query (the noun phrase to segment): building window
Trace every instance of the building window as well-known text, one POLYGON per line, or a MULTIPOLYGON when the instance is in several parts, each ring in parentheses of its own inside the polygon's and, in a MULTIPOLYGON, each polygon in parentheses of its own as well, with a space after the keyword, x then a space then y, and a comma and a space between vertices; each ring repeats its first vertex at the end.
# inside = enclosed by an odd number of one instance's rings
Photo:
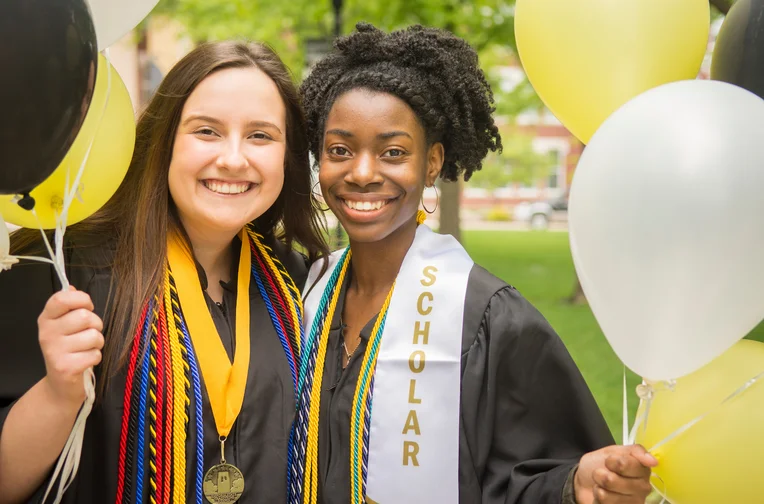
POLYGON ((553 168, 548 179, 548 183, 547 187, 550 188, 558 188, 558 176, 557 169, 553 168))
POLYGON ((144 105, 148 103, 160 85, 164 77, 161 71, 151 58, 147 57, 144 59, 143 70, 141 74, 142 79, 141 88, 141 104, 144 105))
POLYGON ((548 151, 548 154, 551 158, 551 165, 549 170, 549 174, 547 182, 547 187, 555 189, 560 187, 559 178, 561 169, 561 165, 563 157, 561 151, 557 149, 552 149, 548 151))

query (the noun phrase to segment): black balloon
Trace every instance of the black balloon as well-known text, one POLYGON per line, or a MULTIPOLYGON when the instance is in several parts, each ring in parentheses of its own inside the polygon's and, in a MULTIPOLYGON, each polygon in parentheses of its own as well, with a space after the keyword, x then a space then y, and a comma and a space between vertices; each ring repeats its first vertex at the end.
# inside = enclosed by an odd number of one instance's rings
POLYGON ((62 161, 80 129, 90 104, 94 90, 98 58, 96 35, 91 15, 86 0, 0 0, 0 194, 25 193, 46 179, 62 161))
POLYGON ((764 0, 737 0, 728 13, 724 20, 717 38, 712 56, 711 73, 711 79, 727 82, 746 89, 764 98, 764 0))

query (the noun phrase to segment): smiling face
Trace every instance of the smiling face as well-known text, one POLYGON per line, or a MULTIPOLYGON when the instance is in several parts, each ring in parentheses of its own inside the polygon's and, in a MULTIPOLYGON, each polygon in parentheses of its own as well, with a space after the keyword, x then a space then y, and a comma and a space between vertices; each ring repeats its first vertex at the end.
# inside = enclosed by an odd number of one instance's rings
POLYGON ((443 164, 443 146, 439 143, 428 145, 426 133, 414 112, 404 101, 390 94, 375 92, 364 89, 354 89, 340 96, 333 105, 326 120, 323 147, 321 155, 319 178, 323 194, 328 206, 341 222, 352 242, 377 242, 403 229, 414 229, 416 215, 424 187, 433 185, 443 164))
POLYGON ((234 235, 247 223, 262 215, 277 199, 284 184, 284 163, 286 147, 286 108, 275 84, 265 73, 254 67, 222 69, 205 78, 191 93, 184 106, 175 138, 169 172, 169 189, 184 228, 193 237, 217 236, 221 234, 234 235))

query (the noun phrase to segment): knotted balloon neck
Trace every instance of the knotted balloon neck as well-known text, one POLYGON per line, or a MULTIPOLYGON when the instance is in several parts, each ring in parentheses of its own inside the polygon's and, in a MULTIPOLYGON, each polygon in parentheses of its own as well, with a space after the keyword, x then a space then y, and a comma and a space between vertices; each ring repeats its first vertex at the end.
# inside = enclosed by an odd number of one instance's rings
POLYGON ((658 381, 656 382, 647 380, 643 380, 643 383, 637 386, 636 390, 638 397, 644 401, 652 401, 656 393, 662 391, 674 391, 676 386, 676 380, 658 381))
POLYGON ((20 197, 17 202, 18 205, 25 210, 30 211, 34 209, 35 204, 35 200, 28 192, 24 192, 20 197))
MULTIPOLYGON (((636 387, 636 392, 643 405, 642 412, 636 419, 634 424, 625 440, 624 444, 634 444, 636 440, 638 429, 646 430, 653 400, 658 392, 674 391, 676 386, 676 380, 658 381, 643 380, 641 384, 636 387)), ((625 403, 624 408, 624 427, 626 433, 628 424, 627 416, 628 412, 625 403)), ((624 394, 626 394, 626 385, 624 380, 624 394)))

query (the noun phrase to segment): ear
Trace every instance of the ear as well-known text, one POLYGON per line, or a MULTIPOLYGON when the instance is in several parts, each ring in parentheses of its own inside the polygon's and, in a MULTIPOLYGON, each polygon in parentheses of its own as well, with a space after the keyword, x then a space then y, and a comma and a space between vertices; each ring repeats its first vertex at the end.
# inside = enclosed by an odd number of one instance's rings
POLYGON ((425 186, 429 187, 433 186, 442 169, 444 161, 444 149, 443 144, 439 142, 435 142, 430 147, 428 152, 426 176, 425 179, 425 186))

